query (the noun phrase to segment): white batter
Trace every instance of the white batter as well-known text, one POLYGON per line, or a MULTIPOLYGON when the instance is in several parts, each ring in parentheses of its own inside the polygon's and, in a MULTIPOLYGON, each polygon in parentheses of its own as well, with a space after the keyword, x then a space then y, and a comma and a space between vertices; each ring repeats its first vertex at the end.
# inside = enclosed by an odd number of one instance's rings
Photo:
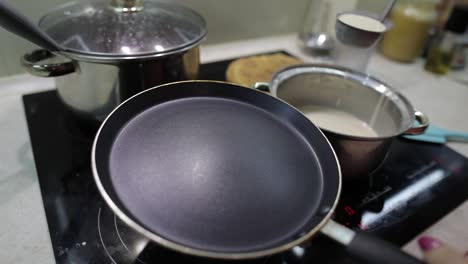
POLYGON ((306 105, 297 108, 308 117, 313 123, 319 127, 330 131, 348 135, 363 137, 378 137, 377 132, 373 129, 365 122, 353 115, 344 111, 313 105, 306 105))
POLYGON ((338 19, 342 22, 350 26, 360 29, 368 31, 377 32, 381 32, 385 31, 386 28, 384 24, 378 20, 367 16, 355 14, 341 14, 338 19))

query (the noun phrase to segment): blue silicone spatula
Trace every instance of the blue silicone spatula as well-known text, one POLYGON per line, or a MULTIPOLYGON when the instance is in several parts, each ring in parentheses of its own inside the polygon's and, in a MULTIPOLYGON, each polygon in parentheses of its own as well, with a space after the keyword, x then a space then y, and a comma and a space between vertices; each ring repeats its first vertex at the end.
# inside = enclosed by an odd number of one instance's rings
POLYGON ((424 134, 418 135, 405 135, 404 137, 408 139, 428 142, 433 143, 443 144, 448 141, 457 142, 468 142, 468 133, 464 133, 445 129, 437 127, 433 125, 429 125, 424 134))

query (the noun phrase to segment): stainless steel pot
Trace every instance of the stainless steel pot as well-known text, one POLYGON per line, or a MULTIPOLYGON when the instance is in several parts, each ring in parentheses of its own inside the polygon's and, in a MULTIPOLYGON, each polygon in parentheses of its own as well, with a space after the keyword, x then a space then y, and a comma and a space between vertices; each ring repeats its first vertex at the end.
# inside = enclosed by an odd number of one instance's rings
POLYGON ((124 100, 141 91, 164 83, 197 78, 199 67, 199 43, 207 33, 204 19, 192 10, 177 5, 159 2, 136 0, 97 0, 99 1, 70 2, 50 12, 40 20, 39 27, 66 50, 59 53, 53 53, 46 50, 36 50, 23 56, 21 61, 26 70, 33 75, 44 77, 56 77, 56 84, 59 96, 66 105, 83 118, 101 121, 118 105, 124 100))
MULTIPOLYGON (((366 176, 379 167, 385 158, 392 140, 399 135, 406 134, 414 135, 423 133, 429 124, 428 118, 421 111, 415 110, 407 99, 389 86, 381 81, 372 77, 343 67, 324 65, 301 65, 286 68, 274 75, 269 86, 272 95, 284 100, 294 106, 300 108, 305 105, 312 105, 340 110, 353 115, 368 124, 379 135, 374 137, 354 135, 348 133, 344 124, 342 131, 332 131, 325 128, 321 128, 330 141, 336 152, 342 168, 343 176, 348 179, 358 178, 366 176)), ((265 83, 256 83, 256 88, 264 87, 265 83)))

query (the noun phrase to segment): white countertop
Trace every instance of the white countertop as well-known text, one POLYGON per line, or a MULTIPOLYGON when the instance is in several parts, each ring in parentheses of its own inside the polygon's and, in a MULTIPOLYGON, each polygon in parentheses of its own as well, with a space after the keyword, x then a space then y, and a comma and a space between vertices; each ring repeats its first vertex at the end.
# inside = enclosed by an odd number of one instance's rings
MULTIPOLYGON (((37 178, 21 97, 25 94, 54 88, 54 83, 52 79, 32 77, 28 75, 19 75, 0 79, 0 146, 0 212, 2 218, 0 226, 0 263, 55 263, 37 178)), ((468 132, 468 124, 466 120, 468 92, 468 86, 456 82, 446 77, 438 77, 423 71, 420 62, 413 64, 402 64, 391 62, 377 54, 372 59, 368 69, 373 75, 392 85, 409 98, 413 105, 426 113, 433 123, 445 128, 468 132)), ((296 44, 295 35, 281 36, 227 43, 202 47, 201 58, 202 63, 277 50, 284 50, 309 62, 315 61, 302 52, 296 44)), ((468 201, 424 232, 440 237, 455 246, 466 247, 468 243, 468 231, 465 226, 468 221, 468 201)), ((468 157, 468 144, 450 143, 449 146, 468 157)), ((420 255, 414 241, 405 246, 405 250, 415 255, 420 255)))

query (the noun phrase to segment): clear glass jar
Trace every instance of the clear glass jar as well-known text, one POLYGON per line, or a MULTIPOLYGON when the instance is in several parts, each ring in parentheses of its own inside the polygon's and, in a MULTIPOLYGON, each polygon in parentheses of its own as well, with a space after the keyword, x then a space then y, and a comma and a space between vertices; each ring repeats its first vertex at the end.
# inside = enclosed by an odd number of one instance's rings
POLYGON ((446 31, 439 34, 434 41, 430 47, 426 62, 424 66, 424 69, 430 72, 441 75, 448 73, 453 57, 454 57, 456 44, 457 39, 455 34, 451 32, 446 31))
POLYGON ((392 26, 390 30, 384 34, 381 44, 381 50, 384 55, 391 59, 403 62, 411 62, 421 54, 430 29, 437 22, 437 14, 436 7, 437 1, 431 0, 399 0, 393 9, 390 15, 392 26))

